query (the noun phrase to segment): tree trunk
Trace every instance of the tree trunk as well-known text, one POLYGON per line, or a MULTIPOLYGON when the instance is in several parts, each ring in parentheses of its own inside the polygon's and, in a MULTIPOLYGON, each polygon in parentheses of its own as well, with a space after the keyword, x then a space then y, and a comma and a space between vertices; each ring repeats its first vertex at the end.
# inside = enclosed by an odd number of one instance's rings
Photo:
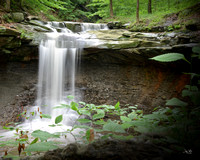
POLYGON ((110 17, 111 17, 115 16, 113 14, 113 9, 112 0, 110 0, 110 17))
POLYGON ((170 8, 170 0, 168 0, 168 11, 170 8))
POLYGON ((137 0, 137 4, 136 17, 137 23, 139 23, 139 0, 137 0))
POLYGON ((152 14, 152 8, 151 5, 152 7, 151 3, 152 5, 151 0, 149 0, 148 3, 148 14, 152 14))
POLYGON ((20 8, 24 11, 23 7, 24 3, 24 0, 20 0, 20 8))
POLYGON ((10 10, 10 0, 6 0, 5 9, 5 10, 9 12, 10 10))

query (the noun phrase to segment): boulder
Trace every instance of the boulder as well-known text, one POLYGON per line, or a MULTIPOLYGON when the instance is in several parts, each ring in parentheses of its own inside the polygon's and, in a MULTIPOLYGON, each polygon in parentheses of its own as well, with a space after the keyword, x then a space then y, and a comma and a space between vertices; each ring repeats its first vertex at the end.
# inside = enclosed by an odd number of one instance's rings
POLYGON ((38 16, 34 16, 30 15, 32 16, 27 16, 26 20, 28 21, 35 20, 39 20, 39 17, 38 16))
POLYGON ((120 21, 115 21, 113 22, 108 22, 107 26, 108 26, 109 29, 121 29, 123 25, 122 24, 120 21))
POLYGON ((71 31, 76 33, 77 32, 81 32, 82 31, 81 27, 81 23, 77 22, 64 22, 67 28, 71 30, 71 31))
POLYGON ((18 23, 24 21, 25 18, 23 13, 19 12, 15 12, 11 13, 11 15, 13 22, 17 22, 18 23))
POLYGON ((22 34, 20 32, 14 29, 7 28, 2 26, 0 26, 0 36, 16 36, 14 37, 19 36, 22 34))

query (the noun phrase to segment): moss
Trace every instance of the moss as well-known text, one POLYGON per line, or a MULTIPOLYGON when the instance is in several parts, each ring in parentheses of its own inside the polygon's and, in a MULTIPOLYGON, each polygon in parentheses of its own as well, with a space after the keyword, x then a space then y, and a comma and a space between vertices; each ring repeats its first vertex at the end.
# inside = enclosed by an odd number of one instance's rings
POLYGON ((122 49, 135 48, 139 46, 141 42, 139 41, 133 41, 135 42, 130 42, 118 44, 107 44, 106 46, 110 49, 122 49))

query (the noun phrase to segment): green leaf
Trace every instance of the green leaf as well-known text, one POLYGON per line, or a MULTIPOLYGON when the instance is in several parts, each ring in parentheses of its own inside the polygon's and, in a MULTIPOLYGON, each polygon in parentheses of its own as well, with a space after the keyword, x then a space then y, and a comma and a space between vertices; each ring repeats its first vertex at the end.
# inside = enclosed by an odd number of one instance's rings
POLYGON ((84 115, 88 115, 90 118, 91 114, 90 111, 89 111, 85 109, 81 109, 79 110, 80 114, 84 115))
POLYGON ((125 116, 120 116, 120 119, 125 122, 131 122, 131 119, 125 116))
POLYGON ((36 138, 38 138, 42 141, 44 141, 50 138, 58 138, 61 136, 53 134, 52 134, 48 132, 40 130, 35 130, 31 135, 36 138))
POLYGON ((38 142, 39 138, 35 138, 30 144, 31 145, 37 142, 38 142))
POLYGON ((161 62, 171 62, 183 59, 185 59, 184 55, 179 53, 168 53, 166 54, 165 54, 153 57, 154 58, 150 58, 151 60, 155 60, 161 62))
POLYGON ((200 55, 200 47, 198 46, 192 48, 193 53, 199 53, 200 55))
POLYGON ((6 159, 19 160, 21 158, 19 156, 11 155, 7 154, 9 155, 7 155, 2 158, 6 159))
POLYGON ((115 109, 118 110, 120 109, 120 102, 117 102, 116 106, 115 104, 115 109))
POLYGON ((68 97, 67 95, 67 98, 72 100, 73 98, 74 100, 74 96, 69 95, 68 97))
POLYGON ((78 103, 85 106, 86 104, 87 103, 81 101, 78 103))
POLYGON ((129 115, 128 113, 128 116, 131 120, 139 118, 138 117, 138 116, 134 110, 133 113, 132 111, 129 115))
POLYGON ((132 135, 126 136, 122 136, 113 134, 112 137, 120 140, 129 140, 133 138, 133 136, 132 135))
POLYGON ((133 126, 132 124, 125 122, 127 123, 124 123, 121 125, 123 129, 125 129, 129 128, 133 126))
POLYGON ((43 118, 46 118, 51 119, 51 116, 47 114, 41 114, 39 115, 43 118))
POLYGON ((50 125, 47 125, 51 127, 56 127, 56 125, 54 124, 50 125))
POLYGON ((78 119, 77 121, 81 123, 88 123, 93 122, 91 120, 87 119, 78 119))
POLYGON ((121 125, 113 122, 114 121, 110 121, 104 125, 103 128, 104 131, 109 131, 114 132, 125 133, 125 131, 121 125))
POLYGON ((60 105, 62 106, 58 106, 52 108, 54 109, 57 109, 70 108, 70 105, 62 104, 60 105))
POLYGON ((93 115, 93 120, 98 119, 104 118, 105 114, 104 110, 100 109, 95 110, 98 111, 96 112, 98 113, 93 115))
POLYGON ((71 102, 71 109, 75 111, 78 111, 78 105, 79 107, 78 103, 74 102, 71 102))
POLYGON ((3 126, 3 129, 10 130, 11 130, 11 131, 15 129, 14 127, 7 127, 3 126))
POLYGON ((60 115, 58 116, 57 116, 55 120, 55 124, 56 124, 60 123, 63 119, 63 117, 64 116, 60 115))
POLYGON ((93 123, 97 125, 104 125, 106 122, 105 121, 101 119, 102 120, 98 120, 94 122, 93 123))
POLYGON ((56 149, 59 147, 55 145, 55 142, 50 141, 48 142, 41 142, 32 144, 28 146, 25 150, 25 151, 30 152, 40 152, 47 151, 51 150, 56 149))
POLYGON ((188 105, 188 103, 182 101, 176 98, 173 98, 169 100, 168 99, 166 105, 171 106, 177 106, 184 107, 188 105))

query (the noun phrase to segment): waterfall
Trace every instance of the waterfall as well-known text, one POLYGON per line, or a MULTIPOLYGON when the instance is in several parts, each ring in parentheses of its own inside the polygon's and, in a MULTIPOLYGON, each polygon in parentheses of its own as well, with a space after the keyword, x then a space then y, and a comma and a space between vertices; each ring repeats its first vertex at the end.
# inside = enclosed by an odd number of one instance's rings
POLYGON ((80 59, 81 51, 85 44, 92 43, 96 43, 91 41, 87 42, 84 38, 87 33, 84 31, 93 30, 107 29, 107 25, 103 24, 81 23, 82 33, 74 33, 65 26, 65 23, 57 22, 48 22, 46 25, 51 28, 53 32, 44 34, 47 36, 41 41, 39 48, 39 68, 38 83, 37 88, 38 88, 36 104, 40 109, 42 113, 51 115, 53 120, 57 116, 64 113, 66 117, 70 117, 69 112, 72 113, 69 109, 68 111, 59 109, 55 110, 54 107, 62 103, 67 104, 67 96, 71 95, 75 97, 75 101, 80 100, 76 97, 80 97, 79 93, 76 92, 75 79, 76 81, 76 72, 80 59))
POLYGON ((46 34, 46 38, 42 40, 39 49, 39 65, 38 88, 37 99, 36 103, 41 109, 43 113, 52 115, 53 119, 58 115, 57 111, 52 109, 55 106, 65 102, 67 95, 65 94, 67 91, 67 94, 76 97, 75 88, 75 76, 78 62, 78 58, 81 51, 84 45, 84 41, 81 37, 76 34, 69 32, 62 32, 60 33, 56 32, 46 34))
MULTIPOLYGON (((48 22, 45 26, 50 27, 53 32, 49 33, 45 33, 44 37, 41 41, 39 48, 39 68, 37 90, 37 96, 36 105, 29 108, 27 108, 26 117, 28 120, 17 126, 24 129, 22 130, 31 132, 39 129, 40 130, 47 131, 51 133, 59 132, 63 132, 67 130, 67 129, 71 129, 79 115, 76 112, 70 109, 52 109, 57 105, 70 103, 69 99, 65 98, 69 95, 71 95, 75 97, 74 101, 78 101, 80 96, 75 84, 76 78, 76 72, 81 56, 82 49, 85 45, 98 43, 98 39, 94 40, 85 38, 92 36, 85 32, 86 30, 105 29, 105 27, 99 28, 100 24, 92 26, 92 24, 82 24, 83 28, 81 33, 74 33, 66 27, 64 23, 56 22, 48 22), (51 127, 52 124, 55 124, 55 118, 60 115, 63 115, 62 125, 51 127), (40 115, 41 113, 51 115, 51 119, 47 119, 45 118, 41 119, 40 115)), ((4 136, 5 140, 10 137, 15 133, 15 130, 12 131, 0 133, 4 136)), ((73 142, 74 138, 72 135, 68 134, 67 143, 73 142)), ((73 132, 79 133, 79 130, 73 132)), ((66 141, 65 137, 62 141, 66 141)))
POLYGON ((108 26, 105 24, 100 24, 86 23, 81 23, 81 27, 82 31, 97 30, 104 30, 108 29, 108 26))

